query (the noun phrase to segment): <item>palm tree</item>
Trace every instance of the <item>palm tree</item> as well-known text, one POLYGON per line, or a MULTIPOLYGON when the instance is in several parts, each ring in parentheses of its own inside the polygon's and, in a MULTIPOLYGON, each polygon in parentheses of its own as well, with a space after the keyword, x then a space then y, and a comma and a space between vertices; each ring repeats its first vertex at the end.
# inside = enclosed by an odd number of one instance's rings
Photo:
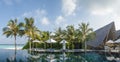
POLYGON ((31 41, 37 39, 41 40, 40 39, 40 30, 38 30, 38 29, 34 24, 34 19, 32 18, 25 18, 25 22, 24 26, 25 30, 24 28, 25 35, 29 36, 28 37, 28 41, 30 41, 29 43, 30 49, 31 47, 31 41))
POLYGON ((86 47, 87 49, 86 41, 88 41, 94 38, 95 35, 92 28, 89 28, 89 24, 87 23, 88 24, 84 23, 80 23, 82 24, 79 24, 79 28, 81 35, 81 39, 84 44, 84 49, 86 54, 86 47))
POLYGON ((60 26, 55 32, 55 37, 54 38, 58 41, 60 41, 66 38, 66 30, 62 30, 60 26))
POLYGON ((63 45, 60 45, 60 41, 65 40, 67 39, 66 34, 67 31, 62 29, 60 28, 62 27, 60 27, 56 29, 54 33, 56 34, 52 37, 57 41, 58 41, 56 45, 56 48, 60 48, 62 47, 59 47, 63 45), (58 43, 59 45, 57 45, 58 43))
POLYGON ((19 23, 18 25, 17 20, 17 19, 13 20, 10 20, 7 25, 7 27, 3 28, 3 34, 7 36, 5 37, 11 37, 9 36, 14 37, 15 41, 14 40, 15 48, 15 56, 16 54, 16 48, 17 50, 16 42, 16 38, 19 34, 21 37, 23 33, 22 26, 23 28, 23 23, 19 23))
POLYGON ((67 28, 67 32, 66 33, 68 41, 71 42, 72 48, 73 50, 74 46, 73 42, 74 43, 75 42, 76 36, 76 34, 75 36, 76 32, 75 29, 73 25, 68 26, 65 28, 67 28))
MULTIPOLYGON (((48 32, 44 31, 41 33, 41 40, 43 41, 47 41, 45 40, 49 39, 49 32, 47 31, 48 32)), ((45 50, 47 48, 46 45, 47 47, 46 42, 44 42, 45 45, 44 46, 45 50)))

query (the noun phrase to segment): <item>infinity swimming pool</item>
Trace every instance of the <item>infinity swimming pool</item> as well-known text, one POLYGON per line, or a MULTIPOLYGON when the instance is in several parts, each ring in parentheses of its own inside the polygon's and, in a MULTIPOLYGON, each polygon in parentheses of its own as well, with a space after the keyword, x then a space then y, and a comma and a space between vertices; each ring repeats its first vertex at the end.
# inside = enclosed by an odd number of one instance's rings
MULTIPOLYGON (((15 47, 15 45, 13 44, 0 44, 0 49, 14 49, 15 47)), ((23 49, 21 48, 25 45, 23 44, 17 44, 17 49, 23 49)))
POLYGON ((104 55, 99 54, 94 52, 86 53, 87 54, 81 53, 41 53, 31 52, 31 54, 26 50, 17 50, 17 52, 15 56, 15 51, 10 49, 0 49, 0 62, 117 62, 113 60, 109 61, 111 60, 107 60, 106 56, 104 55))

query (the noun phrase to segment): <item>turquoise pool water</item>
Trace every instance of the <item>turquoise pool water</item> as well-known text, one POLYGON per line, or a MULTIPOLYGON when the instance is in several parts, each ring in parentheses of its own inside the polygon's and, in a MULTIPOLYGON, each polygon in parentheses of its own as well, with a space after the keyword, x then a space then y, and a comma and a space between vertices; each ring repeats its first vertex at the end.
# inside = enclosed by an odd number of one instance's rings
POLYGON ((107 54, 101 54, 93 52, 85 53, 87 54, 81 53, 40 53, 32 52, 30 53, 29 51, 25 50, 21 50, 21 48, 25 45, 17 45, 17 49, 18 48, 15 54, 14 45, 12 44, 0 44, 0 62, 116 62, 114 59, 110 60, 107 59, 107 56, 104 56, 107 54))
MULTIPOLYGON (((13 44, 0 44, 0 49, 14 49, 15 47, 15 45, 13 44)), ((18 44, 17 47, 17 49, 21 49, 24 45, 25 44, 18 44)))
POLYGON ((107 60, 107 58, 103 55, 93 52, 87 53, 88 54, 78 53, 56 53, 58 54, 54 53, 41 53, 31 52, 31 54, 26 50, 17 50, 17 52, 15 56, 15 51, 11 49, 0 49, 0 62, 116 62, 112 60, 111 61, 107 60))

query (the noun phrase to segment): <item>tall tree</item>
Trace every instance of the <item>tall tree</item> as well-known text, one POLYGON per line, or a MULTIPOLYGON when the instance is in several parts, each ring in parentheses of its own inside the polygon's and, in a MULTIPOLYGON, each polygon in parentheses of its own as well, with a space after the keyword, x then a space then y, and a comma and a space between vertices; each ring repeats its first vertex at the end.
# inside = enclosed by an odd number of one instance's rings
POLYGON ((86 53, 87 44, 86 46, 86 41, 88 41, 94 38, 95 35, 92 28, 89 28, 89 24, 87 23, 81 23, 80 25, 79 23, 79 27, 81 34, 81 39, 84 44, 84 49, 86 53))
POLYGON ((19 23, 18 25, 17 20, 17 19, 13 20, 10 20, 7 25, 7 27, 3 28, 3 34, 7 36, 5 37, 11 37, 9 36, 14 37, 15 41, 14 43, 15 45, 15 50, 17 48, 16 45, 16 36, 18 35, 22 36, 22 33, 23 29, 22 31, 23 23, 19 23))
POLYGON ((38 30, 36 26, 34 24, 34 19, 32 18, 25 18, 25 22, 24 27, 25 28, 24 31, 26 36, 28 36, 28 40, 29 42, 30 40, 29 45, 31 49, 31 44, 32 42, 30 41, 37 39, 41 40, 40 39, 40 30, 38 30))
POLYGON ((66 30, 62 30, 60 26, 55 32, 55 39, 58 41, 63 41, 61 40, 66 39, 66 30))
POLYGON ((70 25, 65 28, 67 28, 67 32, 66 33, 68 41, 71 42, 72 48, 73 50, 74 47, 74 43, 73 45, 74 41, 75 43, 76 35, 75 36, 76 32, 75 29, 73 25, 70 25))
POLYGON ((9 36, 14 37, 15 41, 14 40, 15 48, 15 56, 16 54, 16 48, 17 50, 16 42, 16 38, 19 34, 21 36, 23 32, 22 27, 23 27, 23 23, 19 23, 18 25, 17 20, 17 19, 13 20, 10 20, 7 25, 7 27, 3 28, 3 34, 7 36, 5 37, 11 37, 9 36))
POLYGON ((48 39, 49 39, 49 32, 47 31, 43 31, 41 34, 41 40, 44 41, 44 47, 46 50, 47 46, 47 45, 45 41, 48 39))

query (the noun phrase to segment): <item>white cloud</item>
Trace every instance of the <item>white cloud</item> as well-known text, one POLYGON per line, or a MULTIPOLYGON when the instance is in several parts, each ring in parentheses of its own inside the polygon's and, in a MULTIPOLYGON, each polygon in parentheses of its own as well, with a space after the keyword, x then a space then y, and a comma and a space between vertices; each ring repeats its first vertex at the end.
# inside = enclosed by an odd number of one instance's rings
POLYGON ((115 22, 115 26, 116 30, 120 30, 120 22, 119 24, 120 20, 120 15, 119 15, 115 13, 113 13, 112 15, 111 13, 111 18, 110 19, 115 22))
POLYGON ((49 23, 49 21, 47 17, 43 17, 43 20, 42 18, 41 22, 43 25, 48 25, 49 23))
POLYGON ((35 24, 41 23, 42 25, 46 25, 50 24, 50 22, 48 18, 46 17, 47 13, 44 9, 37 9, 37 10, 26 12, 22 15, 22 18, 27 17, 33 17, 35 20, 35 24))
POLYGON ((120 0, 100 0, 100 2, 96 1, 97 2, 93 2, 96 0, 93 0, 91 4, 88 6, 90 6, 88 10, 92 13, 90 13, 91 15, 90 14, 89 18, 91 21, 93 27, 98 28, 103 26, 113 21, 115 22, 115 26, 118 31, 120 28, 120 23, 119 25, 120 19, 120 8, 119 10, 120 4, 120 0), (98 23, 99 20, 99 25, 98 23))
POLYGON ((4 4, 5 3, 7 5, 11 5, 15 3, 20 3, 22 1, 20 0, 2 0, 4 4))
POLYGON ((24 13, 23 13, 22 17, 30 17, 32 12, 26 12, 24 13))
POLYGON ((58 25, 66 20, 64 18, 63 16, 58 16, 56 19, 55 23, 58 25))
POLYGON ((91 12, 93 15, 107 15, 113 12, 113 8, 105 8, 95 7, 97 8, 93 8, 91 12))
POLYGON ((77 4, 76 5, 76 0, 62 0, 62 11, 65 16, 68 16, 74 14, 77 4))
POLYGON ((114 3, 117 1, 109 0, 105 0, 107 1, 102 0, 98 1, 96 0, 92 0, 91 4, 89 5, 89 9, 87 10, 90 10, 91 14, 94 15, 107 15, 113 12, 114 12, 114 3))
POLYGON ((46 16, 47 12, 43 9, 37 9, 33 11, 30 11, 23 13, 21 18, 28 17, 33 17, 35 20, 36 21, 40 20, 42 18, 45 16, 46 16))
POLYGON ((48 13, 43 9, 37 9, 37 10, 25 12, 22 16, 23 17, 30 17, 39 18, 46 15, 48 13))

